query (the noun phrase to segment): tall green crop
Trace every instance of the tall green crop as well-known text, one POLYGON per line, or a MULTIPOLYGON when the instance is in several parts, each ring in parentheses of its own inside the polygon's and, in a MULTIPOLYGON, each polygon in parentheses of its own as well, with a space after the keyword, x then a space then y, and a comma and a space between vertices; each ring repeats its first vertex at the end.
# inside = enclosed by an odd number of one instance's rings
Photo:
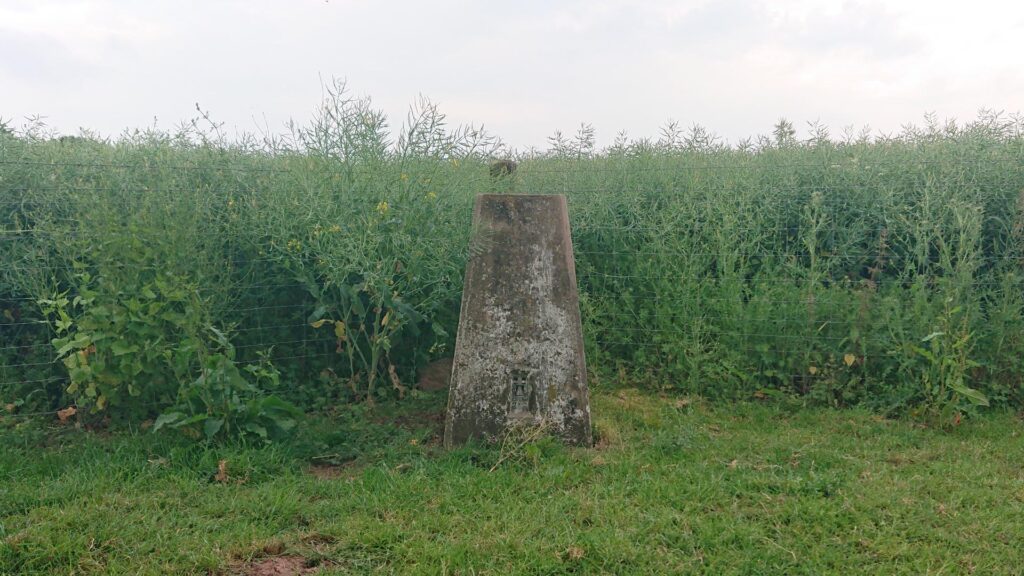
POLYGON ((714 397, 789 394, 829 405, 864 404, 887 412, 919 411, 947 421, 980 406, 1024 404, 1024 141, 1021 123, 988 114, 965 126, 928 124, 893 137, 832 139, 819 127, 808 141, 798 141, 791 126, 781 122, 773 136, 729 147, 698 126, 687 133, 670 124, 659 141, 619 139, 605 151, 596 149, 592 127, 584 126, 574 137, 554 136, 548 154, 520 154, 514 174, 491 178, 487 161, 508 152, 481 130, 446 127, 443 115, 429 102, 420 102, 396 131, 368 99, 352 98, 335 84, 312 121, 277 139, 230 142, 205 133, 133 133, 113 142, 54 139, 40 129, 0 132, 0 402, 22 412, 55 410, 71 403, 140 418, 190 403, 210 381, 233 382, 225 390, 248 389, 239 379, 259 372, 276 378, 250 378, 252 386, 316 410, 337 402, 404 394, 425 362, 452 353, 475 195, 482 192, 555 193, 568 196, 588 357, 597 387, 616 380, 714 397), (228 376, 219 380, 206 373, 212 365, 228 376))

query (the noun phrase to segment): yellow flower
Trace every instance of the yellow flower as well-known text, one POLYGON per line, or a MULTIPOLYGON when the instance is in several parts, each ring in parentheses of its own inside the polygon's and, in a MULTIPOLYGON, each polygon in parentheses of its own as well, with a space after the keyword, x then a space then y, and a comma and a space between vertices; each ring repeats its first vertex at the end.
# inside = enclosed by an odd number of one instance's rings
POLYGON ((389 206, 387 201, 381 201, 377 206, 376 210, 382 215, 384 215, 389 211, 389 206))
POLYGON ((330 232, 335 233, 340 233, 341 229, 340 225, 334 224, 336 225, 331 226, 329 230, 330 232))
POLYGON ((301 242, 295 239, 290 239, 287 244, 287 248, 289 251, 293 251, 297 252, 302 250, 302 246, 301 242))
POLYGON ((403 182, 404 181, 408 180, 408 175, 405 173, 401 173, 400 178, 403 182))
POLYGON ((228 207, 233 207, 235 203, 235 201, 233 198, 229 198, 228 205, 228 207))
POLYGON ((426 194, 426 198, 432 200, 436 199, 438 197, 437 196, 436 192, 432 191, 431 191, 426 194))

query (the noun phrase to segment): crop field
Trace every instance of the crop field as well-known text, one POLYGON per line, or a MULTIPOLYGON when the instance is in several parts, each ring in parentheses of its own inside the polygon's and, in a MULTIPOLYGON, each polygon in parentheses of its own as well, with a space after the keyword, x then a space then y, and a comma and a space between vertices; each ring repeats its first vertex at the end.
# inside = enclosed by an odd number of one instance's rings
MULTIPOLYGON (((437 110, 427 107, 393 140, 360 101, 334 100, 332 111, 273 151, 243 144, 220 145, 164 134, 134 134, 112 144, 11 133, 0 139, 0 308, 0 399, 17 415, 78 407, 78 414, 135 421, 176 413, 171 425, 218 408, 217 394, 260 403, 265 393, 314 411, 340 402, 401 396, 425 363, 451 354, 468 245, 472 199, 479 192, 559 193, 568 196, 592 384, 626 383, 720 399, 785 393, 825 406, 864 406, 885 414, 917 412, 951 422, 983 406, 1021 406, 1024 347, 1024 143, 1020 124, 986 116, 967 126, 933 125, 887 139, 796 142, 786 130, 749 147, 723 147, 697 133, 668 133, 661 142, 625 141, 595 152, 591 132, 553 140, 551 153, 524 157, 513 175, 492 179, 485 162, 494 142, 474 131, 444 131, 437 110)), ((231 433, 230 409, 208 431, 231 433)), ((271 402, 259 410, 279 413, 285 406, 271 402)), ((245 422, 262 433, 269 420, 245 422)))
POLYGON ((280 137, 224 139, 214 127, 128 133, 114 140, 52 136, 41 126, 0 127, 0 428, 12 448, 0 461, 0 572, 129 573, 134 562, 150 571, 228 571, 279 548, 324 560, 324 567, 362 571, 442 573, 572 572, 575 560, 595 571, 675 572, 648 557, 664 549, 680 571, 752 572, 753 560, 723 556, 727 538, 781 571, 840 572, 843 555, 883 573, 1007 572, 1022 539, 1007 519, 1021 512, 1021 467, 980 451, 983 444, 1011 454, 1020 445, 1017 412, 1024 407, 1024 122, 990 113, 962 126, 932 121, 886 137, 831 136, 819 127, 801 141, 785 121, 770 135, 726 147, 702 129, 667 126, 658 140, 621 138, 598 150, 591 129, 552 137, 548 152, 517 153, 514 172, 493 176, 488 163, 509 153, 481 130, 448 128, 438 110, 424 101, 395 132, 369 103, 333 90, 311 122, 280 137), (606 523, 538 526, 495 511, 514 526, 444 524, 452 553, 409 564, 438 534, 413 523, 412 510, 473 491, 453 484, 462 467, 506 507, 521 493, 531 514, 548 514, 539 485, 522 486, 501 466, 490 475, 499 447, 439 456, 415 444, 431 440, 404 429, 339 423, 389 407, 443 400, 415 389, 424 366, 452 355, 476 193, 564 194, 568 198, 590 383, 607 423, 632 417, 614 399, 627 388, 659 423, 620 436, 646 449, 611 457, 538 443, 521 446, 514 463, 528 481, 576 495, 554 503, 608 516, 606 498, 632 498, 618 529, 606 523), (141 531, 201 488, 197 474, 216 474, 220 458, 251 471, 245 482, 211 482, 248 509, 233 512, 210 501, 183 512, 175 535, 141 531), (676 414, 683 402, 701 406, 701 427, 738 409, 759 424, 726 435, 728 452, 676 414), (643 513, 664 491, 682 499, 708 498, 700 527, 664 509, 643 513), (303 472, 318 461, 359 462, 360 470, 329 489, 303 472), (359 499, 308 514, 283 498, 294 490, 308 498, 359 499), (800 424, 792 437, 771 438, 772 410, 790 410, 800 424), (122 535, 87 514, 64 517, 73 507, 131 518, 122 535), (468 541, 469 526, 490 531, 506 551, 497 557, 468 541), (317 430, 332 422, 355 434, 342 453, 317 430), (897 444, 914 453, 906 467, 886 463, 885 452, 897 444), (645 532, 672 525, 691 540, 659 541, 645 532), (664 479, 635 493, 628 476, 639 472, 664 479), (177 540, 189 524, 210 531, 210 541, 177 540), (822 516, 804 527, 788 525, 786 512, 822 516), (814 427, 831 431, 827 449, 811 439, 814 427), (909 500, 900 504, 879 500, 893 486, 909 500), (840 429, 845 420, 867 445, 852 444, 840 429), (949 472, 965 483, 940 499, 949 472), (871 501, 849 500, 860 483, 871 501), (932 500, 912 492, 918 477, 932 500), (691 455, 704 468, 683 473, 691 455), (278 502, 262 517, 260 498, 278 502), (820 509, 818 498, 847 497, 820 509), (584 477, 591 491, 572 488, 584 477))

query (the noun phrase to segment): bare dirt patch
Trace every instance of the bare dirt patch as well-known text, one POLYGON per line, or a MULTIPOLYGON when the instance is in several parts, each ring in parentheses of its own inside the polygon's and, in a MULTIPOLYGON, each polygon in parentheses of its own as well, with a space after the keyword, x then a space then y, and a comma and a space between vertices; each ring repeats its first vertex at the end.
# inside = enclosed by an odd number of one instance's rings
POLYGON ((312 465, 306 470, 309 474, 319 479, 325 480, 352 479, 359 475, 361 467, 348 463, 340 465, 322 463, 312 465))
POLYGON ((425 429, 430 431, 436 436, 443 435, 445 416, 444 412, 432 411, 422 411, 420 412, 413 412, 399 415, 392 421, 396 426, 412 430, 416 430, 425 429))
POLYGON ((418 382, 417 384, 420 390, 427 391, 437 391, 445 389, 449 387, 452 372, 453 362, 453 358, 444 358, 436 361, 429 364, 420 370, 418 382))
POLYGON ((244 567, 240 574, 247 576, 299 576, 315 574, 319 571, 319 567, 309 566, 307 560, 300 556, 277 556, 259 559, 244 567))

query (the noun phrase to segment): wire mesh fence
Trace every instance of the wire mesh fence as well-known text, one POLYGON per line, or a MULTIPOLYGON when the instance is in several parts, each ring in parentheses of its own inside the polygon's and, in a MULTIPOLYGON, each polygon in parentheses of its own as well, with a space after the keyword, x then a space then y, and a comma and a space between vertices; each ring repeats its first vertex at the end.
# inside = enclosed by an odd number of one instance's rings
POLYGON ((964 404, 1021 405, 1024 344, 1024 150, 1017 136, 879 144, 799 146, 748 153, 638 150, 522 160, 514 173, 494 179, 481 159, 420 157, 373 161, 165 146, 64 145, 8 139, 0 163, 0 413, 26 418, 55 413, 68 404, 153 415, 174 403, 183 385, 203 378, 203 358, 219 353, 255 376, 260 366, 273 368, 273 391, 309 408, 380 395, 404 395, 425 363, 451 354, 469 242, 471 200, 477 192, 564 193, 569 201, 587 353, 594 385, 616 381, 714 396, 741 397, 778 391, 837 405, 864 403, 894 411, 941 399, 964 404))

